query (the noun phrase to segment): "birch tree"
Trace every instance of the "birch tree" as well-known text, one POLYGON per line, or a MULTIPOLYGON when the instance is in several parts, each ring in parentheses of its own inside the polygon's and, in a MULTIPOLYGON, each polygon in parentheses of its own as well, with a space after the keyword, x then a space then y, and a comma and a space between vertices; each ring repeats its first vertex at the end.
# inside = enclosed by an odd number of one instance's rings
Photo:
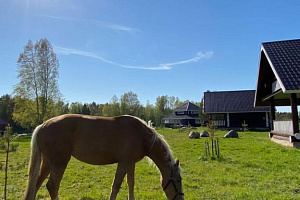
POLYGON ((14 91, 17 97, 15 103, 15 108, 13 116, 15 121, 28 128, 28 124, 33 127, 41 123, 48 118, 54 115, 54 104, 58 101, 60 94, 58 87, 58 71, 59 63, 57 58, 50 43, 47 39, 44 38, 37 41, 34 45, 30 39, 24 49, 23 53, 20 54, 17 62, 19 83, 15 86, 14 91), (28 113, 21 113, 25 111, 28 113))

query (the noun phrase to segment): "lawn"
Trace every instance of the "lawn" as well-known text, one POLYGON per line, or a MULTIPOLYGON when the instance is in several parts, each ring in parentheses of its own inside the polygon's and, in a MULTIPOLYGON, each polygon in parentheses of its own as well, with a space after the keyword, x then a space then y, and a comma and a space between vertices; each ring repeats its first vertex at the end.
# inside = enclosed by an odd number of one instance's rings
MULTIPOLYGON (((219 138, 221 160, 203 159, 198 158, 204 155, 204 141, 208 139, 188 139, 188 132, 178 132, 178 130, 164 129, 159 129, 158 132, 163 135, 172 148, 174 156, 180 159, 182 170, 183 184, 186 200, 212 199, 300 199, 300 177, 299 173, 300 169, 300 150, 291 148, 280 146, 269 140, 267 132, 239 132, 239 139, 226 139, 222 137, 227 131, 217 131, 216 134, 219 138)), ((77 199, 88 200, 108 199, 111 185, 117 165, 97 166, 87 165, 72 158, 69 164, 61 183, 60 194, 60 199, 73 200, 77 199)), ((25 136, 17 140, 20 146, 16 153, 11 153, 9 165, 8 200, 21 199, 23 194, 27 179, 27 167, 29 159, 30 150, 29 148, 30 138, 25 136)), ((159 183, 160 175, 156 168, 150 165, 146 158, 136 165, 136 182, 135 189, 136 199, 166 199, 161 188, 159 183)), ((2 169, 0 172, 0 182, 1 196, 3 192, 4 174, 3 168, 5 156, 1 151, 0 158, 2 169)), ((50 199, 44 184, 37 194, 37 199, 50 199)), ((127 197, 127 186, 124 180, 118 199, 125 200, 127 197)))

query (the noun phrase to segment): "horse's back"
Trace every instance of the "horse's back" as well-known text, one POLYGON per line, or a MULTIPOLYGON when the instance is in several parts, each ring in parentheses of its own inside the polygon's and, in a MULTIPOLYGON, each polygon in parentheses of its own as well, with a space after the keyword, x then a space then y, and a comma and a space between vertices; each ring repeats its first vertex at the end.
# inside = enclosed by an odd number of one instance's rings
POLYGON ((119 162, 123 159, 132 159, 132 162, 136 162, 145 156, 145 138, 149 137, 146 126, 138 119, 130 116, 110 117, 100 117, 81 115, 76 115, 71 114, 55 117, 45 122, 39 135, 38 142, 43 154, 44 154, 51 159, 57 159, 57 157, 62 157, 62 160, 71 155, 80 160, 92 164, 107 164, 119 162))

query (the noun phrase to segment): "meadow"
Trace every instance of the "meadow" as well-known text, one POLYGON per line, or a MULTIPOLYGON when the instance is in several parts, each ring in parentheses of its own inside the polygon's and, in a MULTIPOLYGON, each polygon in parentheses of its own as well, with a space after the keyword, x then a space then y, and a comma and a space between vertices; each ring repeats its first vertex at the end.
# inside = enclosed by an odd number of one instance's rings
MULTIPOLYGON (((239 132, 239 139, 225 139, 223 137, 227 131, 218 131, 214 134, 219 138, 220 153, 221 159, 198 159, 204 157, 204 143, 206 139, 188 139, 188 132, 179 132, 179 130, 165 129, 156 130, 163 135, 170 145, 173 151, 174 157, 179 158, 182 169, 183 185, 186 200, 214 199, 300 199, 300 150, 294 148, 284 147, 274 143, 269 139, 267 132, 239 132)), ((94 166, 82 163, 72 158, 68 166, 61 183, 60 192, 60 199, 67 200, 89 200, 108 199, 112 182, 117 165, 98 166, 94 166)), ((29 160, 30 151, 29 147, 30 143, 30 136, 22 136, 16 141, 20 146, 16 153, 10 153, 8 189, 8 200, 22 199, 27 179, 27 168, 29 160)), ((136 164, 136 178, 135 191, 136 199, 140 199, 144 200, 151 199, 166 199, 160 185, 160 174, 156 168, 150 165, 146 158, 136 164)), ((4 163, 5 155, 2 151, 0 154, 1 167, 0 176, 0 199, 2 199, 4 180, 4 163)), ((43 187, 38 191, 37 199, 50 199, 44 183, 43 187)), ((123 200, 127 199, 127 186, 125 180, 118 196, 118 199, 123 200)), ((198 131, 204 130, 198 128, 198 131)))

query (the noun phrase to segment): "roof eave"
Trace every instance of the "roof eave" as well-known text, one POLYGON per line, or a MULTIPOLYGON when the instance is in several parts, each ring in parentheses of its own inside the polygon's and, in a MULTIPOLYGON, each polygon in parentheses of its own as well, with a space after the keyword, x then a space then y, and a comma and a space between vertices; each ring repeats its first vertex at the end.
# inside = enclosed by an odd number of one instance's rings
POLYGON ((263 51, 268 61, 268 63, 269 63, 272 70, 277 80, 278 81, 281 88, 284 93, 285 93, 286 89, 282 81, 275 68, 267 52, 264 48, 262 44, 261 51, 263 51))

